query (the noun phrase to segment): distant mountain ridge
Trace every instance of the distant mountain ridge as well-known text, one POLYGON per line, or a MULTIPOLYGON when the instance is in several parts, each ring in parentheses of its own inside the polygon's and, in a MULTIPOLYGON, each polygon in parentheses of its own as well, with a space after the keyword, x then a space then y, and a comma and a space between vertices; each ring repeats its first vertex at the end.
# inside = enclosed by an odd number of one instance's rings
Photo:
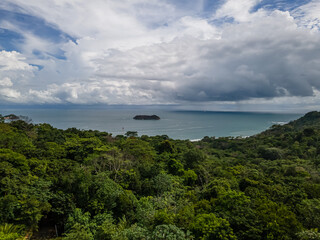
POLYGON ((313 111, 306 114, 302 117, 296 120, 290 122, 290 123, 287 124, 293 127, 293 128, 297 130, 301 130, 307 127, 312 127, 319 128, 320 130, 320 112, 316 111, 313 111))
POLYGON ((320 112, 316 111, 312 111, 307 113, 302 117, 296 120, 290 121, 289 123, 282 125, 274 125, 269 129, 259 134, 263 135, 266 135, 277 134, 290 131, 301 131, 309 128, 320 129, 320 112))

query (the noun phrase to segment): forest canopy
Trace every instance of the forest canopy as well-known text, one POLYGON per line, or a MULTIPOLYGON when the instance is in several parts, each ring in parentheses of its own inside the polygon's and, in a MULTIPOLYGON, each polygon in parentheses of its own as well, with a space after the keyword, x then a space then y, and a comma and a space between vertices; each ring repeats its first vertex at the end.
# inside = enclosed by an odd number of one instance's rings
POLYGON ((81 240, 102 239, 219 239, 223 240, 232 239, 246 240, 251 239, 320 239, 318 228, 320 224, 320 112, 312 112, 299 119, 282 126, 276 124, 266 131, 248 138, 216 137, 205 137, 200 141, 174 140, 165 135, 159 136, 151 136, 132 134, 113 136, 106 132, 70 128, 66 130, 57 129, 48 124, 34 124, 20 119, 4 123, 4 117, 0 117, 0 239, 8 240, 21 238, 81 240))

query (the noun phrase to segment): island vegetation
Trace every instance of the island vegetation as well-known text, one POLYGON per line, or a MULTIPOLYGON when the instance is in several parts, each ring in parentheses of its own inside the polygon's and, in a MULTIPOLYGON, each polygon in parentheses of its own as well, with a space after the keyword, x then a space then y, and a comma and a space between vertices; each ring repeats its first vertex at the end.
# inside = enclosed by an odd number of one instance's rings
POLYGON ((137 116, 133 117, 133 119, 138 120, 160 120, 160 117, 156 115, 135 115, 137 116))
POLYGON ((1 115, 0 120, 0 239, 6 240, 23 239, 59 239, 72 240, 113 239, 122 240, 144 239, 167 240, 194 239, 237 239, 241 240, 278 239, 320 239, 318 229, 320 225, 320 112, 312 112, 299 119, 283 126, 275 125, 268 130, 252 137, 244 138, 222 137, 224 138, 205 137, 200 141, 174 140, 166 136, 136 136, 135 132, 117 136, 104 132, 72 128, 65 130, 57 129, 48 124, 33 124, 20 120, 5 123, 1 115))

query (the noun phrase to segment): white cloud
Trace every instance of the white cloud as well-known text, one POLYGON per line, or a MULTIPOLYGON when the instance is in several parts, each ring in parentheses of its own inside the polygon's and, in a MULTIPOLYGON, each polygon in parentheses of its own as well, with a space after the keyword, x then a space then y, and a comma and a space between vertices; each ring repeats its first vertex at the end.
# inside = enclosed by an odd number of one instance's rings
POLYGON ((15 51, 9 52, 4 50, 0 52, 0 73, 6 71, 14 71, 18 70, 23 71, 32 71, 36 68, 33 66, 32 66, 25 62, 26 58, 21 54, 15 51))
POLYGON ((31 65, 26 62, 27 61, 25 56, 15 51, 8 52, 4 50, 0 52, 0 79, 2 79, 2 85, 5 85, 5 87, 16 87, 18 90, 29 84, 27 83, 35 76, 34 73, 39 69, 36 67, 31 65))
POLYGON ((312 1, 306 4, 299 7, 295 10, 293 12, 293 16, 297 18, 299 20, 300 24, 316 31, 319 31, 320 27, 320 2, 317 0, 312 0, 312 1))
POLYGON ((171 99, 189 101, 209 101, 238 100, 252 98, 269 98, 289 95, 308 96, 313 94, 313 87, 320 89, 320 73, 316 66, 320 63, 319 35, 311 33, 307 30, 299 28, 288 13, 276 11, 267 16, 251 22, 247 22, 226 26, 222 32, 221 39, 200 40, 196 38, 186 37, 177 39, 172 42, 137 48, 125 52, 114 51, 106 58, 96 61, 98 68, 96 75, 105 80, 115 78, 124 81, 133 86, 142 88, 149 85, 151 90, 155 88, 162 92, 166 92, 171 99), (171 88, 158 87, 155 82, 161 86, 161 82, 171 82, 171 88))
POLYGON ((216 12, 214 15, 214 19, 227 18, 233 18, 235 21, 240 22, 244 22, 252 20, 255 17, 260 17, 264 15, 264 12, 261 10, 257 12, 253 13, 251 13, 252 8, 258 4, 261 0, 227 0, 216 12))
POLYGON ((10 52, 4 50, 0 52, 0 99, 9 102, 19 103, 23 103, 25 99, 23 97, 19 89, 23 87, 28 82, 30 78, 34 77, 34 72, 37 68, 26 63, 26 59, 23 55, 19 53, 14 51, 10 52))
POLYGON ((6 77, 2 79, 0 79, 0 87, 11 87, 13 84, 11 80, 9 79, 11 78, 6 77))
MULTIPOLYGON (((37 36, 31 31, 26 31, 7 21, 2 21, 0 25, 23 35, 25 40, 21 46, 21 53, 0 51, 0 85, 7 89, 0 92, 7 100, 20 98, 27 102, 50 103, 63 103, 154 104, 189 103, 197 101, 207 103, 212 101, 226 103, 253 101, 267 101, 271 104, 270 99, 286 99, 289 103, 291 98, 305 96, 312 98, 313 94, 320 89, 320 45, 319 32, 314 30, 319 22, 319 4, 316 0, 292 12, 259 10, 255 12, 251 11, 261 0, 227 0, 209 19, 193 14, 184 12, 168 2, 152 0, 127 0, 123 1, 103 0, 84 1, 80 0, 29 1, 13 0, 10 3, 17 4, 22 12, 44 19, 46 23, 75 38, 75 42, 54 43, 37 36), (49 55, 63 49, 66 59, 57 59, 49 55), (39 60, 33 53, 34 49, 49 54, 39 60), (235 20, 216 25, 212 22, 230 18, 235 20), (42 65, 44 69, 40 70, 29 63, 42 65)), ((0 6, 12 10, 9 0, 4 0, 0 6)))
POLYGON ((10 102, 19 103, 23 103, 23 100, 21 98, 21 93, 13 89, 9 88, 1 88, 0 91, 0 99, 2 99, 10 102))

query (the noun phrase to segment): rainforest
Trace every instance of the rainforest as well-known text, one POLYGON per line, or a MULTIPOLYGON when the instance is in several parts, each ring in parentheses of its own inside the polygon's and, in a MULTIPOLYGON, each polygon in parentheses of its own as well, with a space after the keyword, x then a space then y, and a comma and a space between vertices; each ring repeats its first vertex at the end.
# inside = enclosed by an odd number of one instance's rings
POLYGON ((284 125, 275 125, 261 133, 247 138, 223 137, 218 138, 207 136, 200 141, 174 140, 165 135, 159 136, 151 136, 131 134, 114 136, 106 132, 71 128, 64 130, 58 129, 48 124, 33 124, 24 120, 6 121, 1 115, 0 132, 0 240, 29 239, 98 240, 109 239, 115 240, 162 239, 174 240, 187 239, 247 240, 271 239, 294 240, 320 239, 318 228, 320 224, 320 112, 310 112, 303 117, 284 125))

